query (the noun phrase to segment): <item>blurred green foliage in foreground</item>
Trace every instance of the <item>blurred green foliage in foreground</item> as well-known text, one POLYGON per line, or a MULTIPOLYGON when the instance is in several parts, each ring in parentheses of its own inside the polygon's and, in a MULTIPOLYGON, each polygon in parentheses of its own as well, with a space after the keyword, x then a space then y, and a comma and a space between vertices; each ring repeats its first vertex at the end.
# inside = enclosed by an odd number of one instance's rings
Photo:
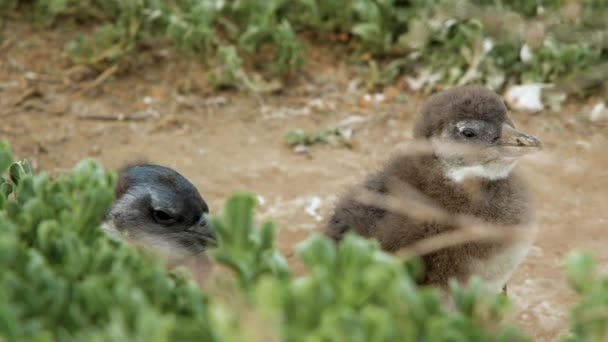
POLYGON ((134 0, 130 1, 114 0, 1 0, 0 16, 12 14, 29 17, 36 23, 45 27, 85 23, 97 27, 92 34, 78 35, 65 47, 73 61, 103 70, 114 64, 128 62, 127 56, 137 50, 138 46, 159 47, 159 39, 167 41, 182 51, 198 56, 216 70, 210 74, 210 81, 217 86, 249 86, 244 70, 255 66, 265 74, 278 75, 296 71, 305 62, 304 35, 313 41, 344 45, 353 56, 366 56, 373 76, 372 85, 388 84, 405 73, 415 75, 414 88, 427 89, 481 81, 497 90, 507 84, 531 82, 559 83, 566 92, 585 93, 603 83, 608 77, 608 0, 602 0, 346 0, 134 0), (241 60, 250 61, 243 67, 241 60))
MULTIPOLYGON (((466 288, 452 283, 453 308, 445 309, 442 296, 437 290, 417 288, 413 279, 420 271, 416 261, 403 262, 379 250, 377 243, 350 235, 337 247, 326 238, 314 235, 299 246, 297 256, 309 269, 301 278, 292 275, 284 258, 275 247, 274 227, 270 222, 257 227, 253 217, 255 201, 252 195, 238 194, 228 197, 223 212, 213 218, 212 223, 218 237, 218 246, 209 253, 230 272, 219 273, 215 282, 201 293, 185 272, 169 272, 152 256, 106 238, 98 228, 102 215, 112 202, 114 177, 93 160, 82 161, 71 171, 52 179, 44 173, 34 175, 26 162, 14 162, 7 145, 0 143, 0 256, 0 341, 234 341, 520 341, 527 340, 517 328, 501 321, 509 304, 504 296, 487 294, 479 281, 472 281, 466 288)), ((582 298, 571 312, 572 334, 567 341, 602 341, 608 338, 608 277, 598 278, 588 254, 575 253, 567 261, 568 278, 582 298)))

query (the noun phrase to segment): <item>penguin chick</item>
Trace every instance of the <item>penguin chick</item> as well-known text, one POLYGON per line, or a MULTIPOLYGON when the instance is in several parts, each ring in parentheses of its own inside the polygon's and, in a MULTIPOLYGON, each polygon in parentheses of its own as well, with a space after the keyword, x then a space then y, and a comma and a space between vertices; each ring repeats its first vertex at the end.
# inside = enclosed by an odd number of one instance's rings
POLYGON ((449 89, 432 96, 423 107, 413 129, 415 138, 431 147, 426 153, 397 155, 378 172, 371 175, 363 185, 348 192, 339 200, 326 228, 326 233, 338 242, 346 232, 353 231, 365 237, 377 239, 384 250, 394 252, 426 238, 461 228, 455 221, 437 220, 431 217, 387 210, 385 206, 361 202, 358 197, 362 190, 373 194, 404 199, 439 209, 451 217, 463 215, 485 222, 494 229, 523 230, 516 238, 502 241, 489 241, 471 242, 434 251, 421 257, 426 273, 419 282, 424 285, 432 285, 446 288, 450 277, 465 283, 473 274, 481 277, 491 289, 506 291, 506 283, 515 269, 524 259, 535 235, 532 206, 525 185, 512 171, 520 157, 541 148, 541 142, 535 137, 516 129, 509 117, 504 103, 495 93, 481 86, 463 86, 449 89), (462 145, 465 150, 455 148, 462 145))
POLYGON ((139 245, 175 259, 185 258, 199 254, 215 241, 207 221, 208 211, 208 206, 194 186, 184 177, 172 169, 162 166, 150 164, 137 164, 127 167, 120 172, 116 188, 116 200, 106 216, 102 228, 110 237, 139 245))

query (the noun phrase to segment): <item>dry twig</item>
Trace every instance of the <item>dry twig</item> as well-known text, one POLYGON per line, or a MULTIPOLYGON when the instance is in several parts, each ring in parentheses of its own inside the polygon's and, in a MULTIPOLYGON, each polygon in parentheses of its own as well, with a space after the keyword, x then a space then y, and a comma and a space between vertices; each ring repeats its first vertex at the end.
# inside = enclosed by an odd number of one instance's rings
POLYGON ((73 95, 75 96, 80 96, 85 93, 97 87, 110 77, 119 71, 119 66, 120 65, 116 64, 107 69, 103 72, 94 80, 90 83, 84 86, 73 95))
POLYGON ((110 121, 144 121, 151 118, 158 118, 159 116, 158 112, 151 110, 146 110, 142 111, 139 111, 127 114, 122 113, 110 114, 79 114, 78 117, 80 119, 87 120, 110 121))

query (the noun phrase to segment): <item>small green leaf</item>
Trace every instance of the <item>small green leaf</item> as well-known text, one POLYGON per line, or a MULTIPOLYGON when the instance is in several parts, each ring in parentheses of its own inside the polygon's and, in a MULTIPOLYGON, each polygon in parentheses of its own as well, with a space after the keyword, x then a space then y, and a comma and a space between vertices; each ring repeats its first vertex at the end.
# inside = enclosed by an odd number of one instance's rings
POLYGON ((13 157, 11 153, 9 144, 8 143, 4 141, 0 141, 0 175, 2 175, 13 162, 13 157))
POLYGON ((14 190, 14 188, 12 184, 7 182, 0 182, 0 197, 8 198, 8 197, 14 190))
POLYGON ((297 248, 297 252, 299 256, 306 265, 310 267, 321 267, 327 269, 335 268, 336 256, 336 248, 335 243, 329 240, 329 239, 318 234, 315 234, 300 244, 297 248))
POLYGON ((20 204, 24 204, 28 201, 35 196, 35 191, 32 178, 28 177, 19 179, 19 182, 16 189, 16 197, 20 204))
POLYGON ((30 176, 32 175, 32 171, 31 164, 30 165, 29 161, 22 161, 21 163, 23 170, 24 174, 30 176))
POLYGON ((11 180, 15 185, 19 185, 19 182, 21 178, 25 173, 21 164, 22 163, 16 162, 12 164, 11 165, 9 169, 9 175, 11 180))
POLYGON ((417 280, 421 279, 424 275, 424 263, 423 263, 421 258, 417 257, 416 258, 412 258, 405 261, 403 263, 405 270, 412 278, 413 279, 417 280))
POLYGON ((574 289, 578 292, 584 292, 593 282, 593 276, 594 262, 592 257, 590 254, 577 251, 573 251, 566 257, 566 270, 569 282, 574 289))

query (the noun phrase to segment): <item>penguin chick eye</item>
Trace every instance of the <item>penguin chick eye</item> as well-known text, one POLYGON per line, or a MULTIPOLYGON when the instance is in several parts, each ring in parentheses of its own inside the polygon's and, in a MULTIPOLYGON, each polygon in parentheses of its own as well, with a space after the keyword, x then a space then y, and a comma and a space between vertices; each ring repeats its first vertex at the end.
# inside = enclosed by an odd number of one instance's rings
POLYGON ((465 129, 460 132, 462 136, 464 136, 466 138, 473 138, 477 136, 477 135, 473 130, 469 129, 465 129))
POLYGON ((175 222, 175 218, 170 214, 162 210, 152 210, 152 216, 155 222, 159 224, 167 225, 171 224, 175 222))

